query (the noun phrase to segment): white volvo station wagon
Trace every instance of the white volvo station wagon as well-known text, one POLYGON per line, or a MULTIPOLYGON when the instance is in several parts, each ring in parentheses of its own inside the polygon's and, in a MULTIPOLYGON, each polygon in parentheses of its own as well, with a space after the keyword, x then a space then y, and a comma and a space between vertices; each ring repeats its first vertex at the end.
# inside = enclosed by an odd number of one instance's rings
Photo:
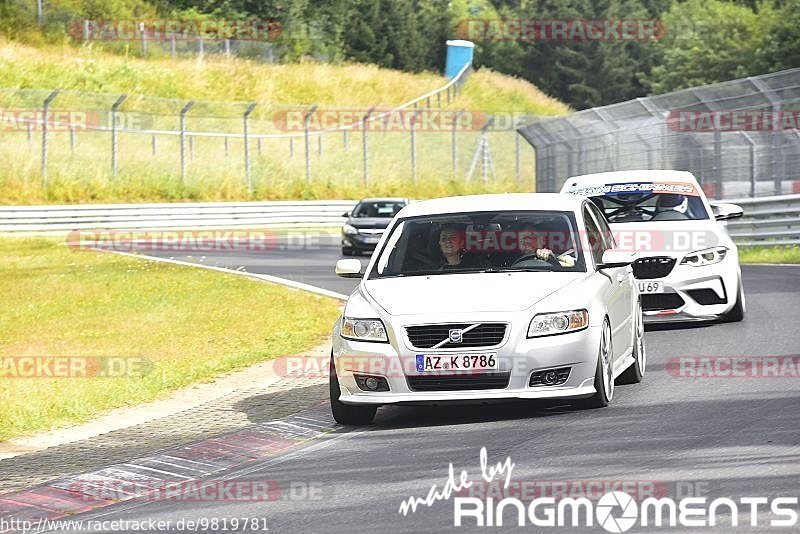
POLYGON ((333 329, 330 383, 330 399, 334 418, 341 424, 367 424, 373 420, 378 406, 386 404, 437 404, 450 401, 481 402, 514 399, 573 399, 588 407, 606 407, 613 398, 615 383, 639 383, 646 367, 641 303, 630 265, 637 254, 617 249, 605 219, 595 204, 584 197, 558 194, 505 194, 443 198, 414 203, 402 209, 391 221, 365 271, 358 259, 338 260, 335 271, 340 276, 361 278, 333 329))

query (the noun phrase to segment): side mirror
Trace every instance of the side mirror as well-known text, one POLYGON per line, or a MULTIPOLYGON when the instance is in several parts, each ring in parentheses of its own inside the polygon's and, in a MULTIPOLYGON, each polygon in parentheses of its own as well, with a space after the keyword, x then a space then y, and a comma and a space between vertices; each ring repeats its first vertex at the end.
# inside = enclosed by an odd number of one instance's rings
POLYGON ((635 252, 616 249, 610 249, 603 252, 602 258, 602 262, 597 266, 598 270, 609 268, 624 267, 634 262, 638 259, 638 254, 635 252))
POLYGON ((335 271, 336 275, 345 278, 359 278, 362 274, 362 265, 360 260, 356 259, 341 259, 336 262, 335 271))
POLYGON ((350 212, 344 212, 342 216, 342 217, 347 218, 349 218, 350 214, 350 212))
POLYGON ((743 208, 739 205, 727 203, 711 203, 712 214, 716 220, 725 220, 742 217, 744 212, 743 208))

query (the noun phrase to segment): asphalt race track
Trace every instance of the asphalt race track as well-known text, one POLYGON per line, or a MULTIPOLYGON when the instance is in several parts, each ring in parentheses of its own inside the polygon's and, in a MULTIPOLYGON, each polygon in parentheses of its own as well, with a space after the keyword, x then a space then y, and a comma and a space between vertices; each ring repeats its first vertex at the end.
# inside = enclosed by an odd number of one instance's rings
MULTIPOLYGON (((526 403, 469 406, 381 408, 373 427, 339 430, 308 443, 285 456, 262 462, 237 474, 242 478, 276 480, 319 488, 318 498, 267 502, 174 503, 154 502, 116 505, 77 516, 87 518, 147 520, 211 517, 264 517, 270 532, 432 532, 453 528, 454 513, 452 500, 439 501, 404 516, 398 512, 401 502, 411 496, 425 498, 434 483, 441 489, 448 477, 448 464, 452 462, 457 476, 464 469, 472 481, 481 478, 480 449, 486 447, 490 465, 510 457, 514 464, 512 482, 519 484, 543 483, 545 488, 591 481, 642 483, 676 499, 694 494, 715 497, 797 497, 800 492, 800 378, 795 377, 681 377, 668 371, 668 361, 681 357, 787 356, 800 354, 800 267, 772 266, 746 266, 743 270, 748 313, 744 323, 647 328, 648 365, 646 379, 639 385, 618 386, 612 406, 602 410, 578 411, 569 405, 560 406, 526 403)), ((357 281, 336 278, 331 270, 339 254, 335 242, 300 250, 277 250, 261 254, 206 253, 203 263, 280 276, 348 294, 357 281)), ((769 510, 761 508, 760 526, 731 528, 726 518, 715 528, 664 528, 655 530, 669 532, 762 532, 768 530, 769 510)), ((605 531, 597 526, 544 529, 555 532, 605 531)), ((653 527, 636 526, 630 532, 654 531, 653 527)), ((531 533, 544 531, 529 524, 523 529, 531 533)))

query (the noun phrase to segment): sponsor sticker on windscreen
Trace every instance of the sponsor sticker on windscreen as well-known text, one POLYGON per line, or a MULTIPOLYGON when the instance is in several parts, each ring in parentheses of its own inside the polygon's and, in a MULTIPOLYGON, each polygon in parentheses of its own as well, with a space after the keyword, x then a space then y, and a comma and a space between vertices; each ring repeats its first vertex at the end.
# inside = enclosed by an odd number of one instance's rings
POLYGON ((628 193, 674 194, 697 196, 700 195, 693 184, 687 183, 659 182, 634 182, 630 183, 625 183, 598 185, 588 185, 574 186, 567 190, 566 193, 587 196, 601 196, 628 193))

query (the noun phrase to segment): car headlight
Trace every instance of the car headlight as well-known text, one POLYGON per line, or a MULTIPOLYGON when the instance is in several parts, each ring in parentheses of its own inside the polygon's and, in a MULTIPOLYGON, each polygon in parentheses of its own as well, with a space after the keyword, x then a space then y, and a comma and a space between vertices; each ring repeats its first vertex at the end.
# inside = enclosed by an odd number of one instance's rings
POLYGON ((342 337, 355 340, 379 342, 389 342, 384 325, 380 319, 360 319, 344 317, 342 322, 341 333, 342 337))
POLYGON ((692 252, 686 255, 681 262, 681 265, 702 266, 718 263, 724 259, 728 250, 727 247, 721 246, 692 252))
POLYGON ((343 227, 343 232, 348 235, 355 235, 359 233, 357 228, 349 224, 345 224, 343 227))
POLYGON ((554 313, 537 314, 532 320, 529 326, 527 336, 528 338, 566 333, 583 329, 588 326, 588 313, 586 309, 581 309, 554 313))

